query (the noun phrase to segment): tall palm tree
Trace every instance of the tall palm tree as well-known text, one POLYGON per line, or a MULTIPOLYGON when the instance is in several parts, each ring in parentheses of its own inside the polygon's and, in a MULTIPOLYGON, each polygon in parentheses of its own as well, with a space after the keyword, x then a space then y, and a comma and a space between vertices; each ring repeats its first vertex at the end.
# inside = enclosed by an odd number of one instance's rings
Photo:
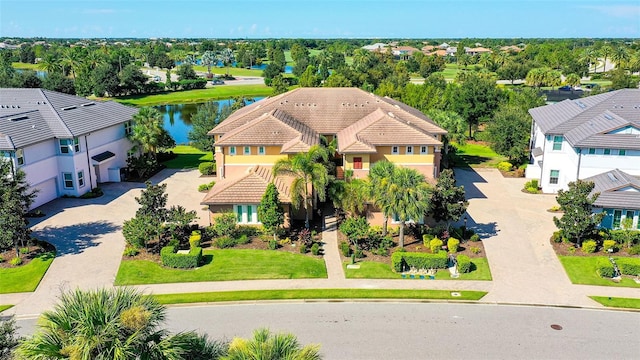
POLYGON ((45 71, 49 73, 63 73, 63 68, 61 62, 61 58, 59 53, 56 49, 52 49, 44 54, 42 59, 39 63, 40 67, 45 71))
POLYGON ((229 360, 297 360, 320 360, 319 345, 313 345, 301 346, 296 337, 292 334, 273 334, 267 329, 259 329, 254 331, 253 338, 248 340, 240 338, 234 338, 229 347, 229 354, 222 359, 229 360))
POLYGON ((371 166, 369 174, 370 194, 375 205, 380 209, 384 216, 383 225, 383 236, 387 236, 388 222, 388 218, 393 215, 391 207, 392 203, 392 198, 389 192, 389 188, 393 174, 396 169, 395 165, 388 161, 378 161, 371 166))
POLYGON ((211 66, 217 62, 216 54, 212 51, 208 50, 203 53, 201 60, 203 65, 207 66, 208 72, 208 74, 211 74, 211 66))
POLYGON ((596 51, 592 48, 590 47, 586 47, 582 52, 580 58, 581 63, 586 63, 589 70, 587 71, 590 72, 591 64, 597 63, 597 55, 596 51))
POLYGON ((129 288, 119 288, 112 290, 105 289, 89 291, 78 290, 61 294, 60 301, 53 310, 42 314, 39 330, 31 337, 25 340, 17 349, 18 355, 31 359, 61 359, 66 358, 82 360, 103 359, 216 359, 225 354, 226 346, 209 340, 193 332, 187 332, 172 335, 160 327, 166 316, 166 308, 152 298, 129 288))
POLYGON ((61 62, 64 67, 68 69, 74 79, 77 71, 82 63, 83 61, 83 57, 79 48, 74 47, 72 48, 65 48, 62 54, 61 62))
POLYGON ((600 47, 600 54, 603 58, 603 72, 606 72, 606 67, 607 59, 611 56, 613 52, 613 48, 612 47, 608 45, 604 45, 601 49, 600 47))
POLYGON ((289 158, 278 160, 274 165, 272 171, 275 176, 285 175, 286 176, 292 176, 294 179, 291 185, 291 201, 294 208, 299 209, 301 205, 305 211, 305 227, 309 229, 309 213, 312 206, 312 195, 315 192, 320 200, 324 201, 326 197, 326 187, 330 179, 326 167, 318 160, 328 161, 328 151, 323 147, 318 145, 314 145, 305 153, 299 153, 289 158))
POLYGON ((611 56, 611 59, 615 62, 618 67, 624 69, 628 63, 630 59, 630 56, 628 50, 623 46, 618 46, 614 51, 611 56))
POLYGON ((227 76, 229 75, 229 71, 228 66, 232 65, 235 60, 235 56, 233 52, 234 51, 229 48, 224 48, 218 55, 219 59, 227 69, 226 72, 227 76))
POLYGON ((152 107, 145 107, 132 117, 133 125, 132 131, 130 135, 130 139, 138 144, 144 154, 150 154, 155 155, 160 144, 165 131, 163 127, 162 116, 158 110, 152 107))
POLYGON ((399 242, 401 249, 404 245, 404 228, 407 221, 418 221, 422 219, 429 207, 429 202, 431 191, 430 186, 426 183, 424 175, 414 169, 399 167, 393 173, 388 190, 391 196, 390 211, 398 217, 400 224, 399 242))

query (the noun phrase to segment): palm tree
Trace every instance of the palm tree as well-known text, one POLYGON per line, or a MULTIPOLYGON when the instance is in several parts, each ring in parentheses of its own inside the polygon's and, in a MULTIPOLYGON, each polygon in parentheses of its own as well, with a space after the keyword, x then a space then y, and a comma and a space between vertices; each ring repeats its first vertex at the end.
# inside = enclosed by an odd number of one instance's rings
POLYGON ((229 76, 229 71, 228 66, 233 64, 234 60, 235 62, 235 57, 233 52, 234 51, 229 48, 224 48, 222 50, 218 56, 220 61, 222 62, 225 67, 227 67, 226 75, 229 76))
POLYGON ((253 332, 253 338, 249 340, 238 338, 234 338, 229 347, 229 354, 222 359, 229 360, 283 360, 287 359, 304 360, 317 360, 321 359, 319 352, 319 345, 309 345, 302 347, 295 336, 292 334, 273 334, 267 329, 259 329, 253 332))
POLYGON ((606 68, 607 58, 611 56, 613 52, 613 49, 608 45, 604 45, 600 50, 600 54, 603 58, 603 72, 606 72, 606 68))
POLYGON ((400 224, 399 242, 401 249, 404 245, 404 229, 406 222, 414 220, 417 221, 422 219, 429 207, 429 202, 431 190, 429 185, 426 183, 424 175, 414 169, 399 167, 393 173, 388 190, 391 197, 389 207, 392 213, 398 217, 400 224))
POLYGON ((77 71, 82 63, 83 59, 81 55, 80 50, 75 50, 80 48, 67 48, 63 51, 62 56, 61 62, 64 67, 69 69, 69 71, 75 80, 75 75, 77 71))
POLYGON ((42 313, 40 329, 31 337, 25 340, 17 349, 18 355, 31 359, 60 359, 64 358, 88 360, 95 359, 216 359, 225 354, 225 346, 192 332, 181 333, 172 335, 160 327, 166 316, 166 308, 151 297, 129 288, 117 288, 112 290, 105 289, 89 291, 78 290, 61 294, 60 301, 53 310, 42 313))
POLYGON ((580 55, 580 60, 582 63, 586 63, 588 67, 588 72, 590 72, 591 64, 596 63, 597 61, 597 54, 596 52, 593 48, 589 47, 583 50, 581 56, 580 55))
POLYGON ((383 225, 383 236, 387 236, 388 218, 393 214, 391 209, 392 199, 391 195, 389 192, 389 188, 393 174, 396 169, 395 165, 388 161, 378 161, 371 166, 369 174, 370 195, 375 205, 380 209, 384 216, 383 225))
POLYGON ((326 197, 326 187, 330 179, 326 167, 317 161, 319 160, 328 161, 328 152, 323 146, 315 145, 309 148, 308 153, 299 153, 287 159, 281 159, 276 162, 272 169, 274 176, 284 175, 293 177, 294 179, 291 185, 292 204, 295 209, 299 209, 301 204, 305 211, 305 227, 309 229, 309 212, 312 206, 312 195, 314 191, 320 200, 324 201, 326 197), (313 192, 309 192, 311 186, 313 192))
POLYGON ((42 59, 39 63, 40 67, 45 71, 49 73, 63 73, 63 68, 61 62, 61 58, 59 53, 56 49, 52 49, 44 54, 42 59))
POLYGON ((208 72, 208 74, 211 74, 211 66, 216 63, 217 59, 215 53, 212 51, 209 50, 205 51, 201 58, 202 62, 203 65, 207 66, 208 72))
POLYGON ((611 59, 615 62, 618 67, 623 69, 627 66, 624 66, 629 62, 630 58, 630 56, 628 50, 623 46, 618 46, 614 51, 611 56, 611 59))
POLYGON ((139 144, 143 153, 145 154, 149 153, 155 156, 165 131, 163 126, 161 113, 157 109, 150 107, 145 107, 132 117, 133 127, 129 139, 139 144))

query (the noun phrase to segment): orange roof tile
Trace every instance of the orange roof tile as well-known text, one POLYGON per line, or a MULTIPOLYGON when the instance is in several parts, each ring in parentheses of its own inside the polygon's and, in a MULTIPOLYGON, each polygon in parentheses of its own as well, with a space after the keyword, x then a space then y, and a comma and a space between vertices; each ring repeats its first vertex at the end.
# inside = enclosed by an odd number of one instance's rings
MULTIPOLYGON (((266 190, 267 185, 274 180, 271 167, 260 166, 256 166, 247 170, 247 172, 237 177, 224 179, 216 183, 201 202, 202 205, 225 204, 251 204, 259 203, 266 190)), ((278 189, 280 201, 284 203, 290 203, 290 186, 293 179, 289 177, 280 176, 275 179, 275 184, 278 189)))

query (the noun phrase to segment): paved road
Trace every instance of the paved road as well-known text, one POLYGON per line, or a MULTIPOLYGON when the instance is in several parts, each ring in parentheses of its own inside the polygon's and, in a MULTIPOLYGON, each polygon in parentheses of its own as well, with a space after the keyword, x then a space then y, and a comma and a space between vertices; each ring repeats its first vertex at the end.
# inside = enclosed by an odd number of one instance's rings
MULTIPOLYGON (((325 359, 548 359, 637 359, 640 349, 640 313, 631 313, 597 310, 550 308, 520 306, 425 303, 293 303, 230 305, 218 305, 202 307, 178 307, 168 309, 168 326, 172 331, 195 330, 208 333, 214 339, 230 339, 236 336, 249 337, 253 329, 266 326, 273 331, 294 333, 303 344, 319 343, 325 359), (555 324, 560 325, 563 330, 555 330, 550 327, 555 324)), ((18 322, 23 334, 31 333, 35 322, 22 320, 18 322)))

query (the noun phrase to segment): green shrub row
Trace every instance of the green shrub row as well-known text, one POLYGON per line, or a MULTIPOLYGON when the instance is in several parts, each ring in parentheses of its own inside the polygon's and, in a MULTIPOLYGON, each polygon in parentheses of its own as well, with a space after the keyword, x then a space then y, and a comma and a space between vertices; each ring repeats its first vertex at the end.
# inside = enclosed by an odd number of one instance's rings
POLYGON ((619 258, 615 260, 618 266, 621 273, 625 275, 637 276, 640 275, 640 258, 619 258))
POLYGON ((228 236, 223 236, 214 240, 214 246, 221 249, 229 248, 234 247, 237 243, 236 239, 232 237, 228 236))
POLYGON ((469 257, 465 255, 458 255, 456 259, 457 259, 457 268, 460 273, 467 273, 471 271, 471 261, 469 257))
POLYGON ((215 181, 211 181, 210 183, 202 184, 198 186, 198 191, 201 192, 209 191, 215 184, 215 181))
POLYGON ((587 240, 583 242, 581 248, 584 253, 594 253, 597 249, 597 242, 594 240, 587 240))
POLYGON ((396 252, 391 255, 392 269, 398 273, 413 267, 417 269, 443 269, 447 268, 448 262, 447 253, 443 251, 434 254, 407 252, 396 252))
POLYGON ((596 270, 597 274, 601 277, 611 278, 614 276, 615 272, 613 265, 607 258, 599 258, 596 262, 596 270))
POLYGON ((195 247, 191 248, 188 254, 176 254, 177 249, 173 246, 167 246, 161 249, 161 256, 162 264, 167 267, 184 269, 189 268, 194 268, 198 266, 201 262, 202 256, 202 247, 195 247))
POLYGON ((340 246, 340 250, 342 254, 344 257, 348 257, 351 255, 351 251, 349 243, 342 241, 339 246, 340 246))

